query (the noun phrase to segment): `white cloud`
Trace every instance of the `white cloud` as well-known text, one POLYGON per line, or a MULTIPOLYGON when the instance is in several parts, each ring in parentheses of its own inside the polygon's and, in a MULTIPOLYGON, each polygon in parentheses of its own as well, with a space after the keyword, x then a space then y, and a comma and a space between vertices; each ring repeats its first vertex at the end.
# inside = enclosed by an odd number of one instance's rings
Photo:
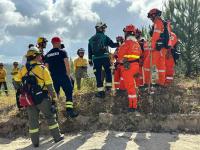
MULTIPOLYGON (((88 40, 91 35, 95 32, 94 26, 97 20, 101 20, 105 21, 108 25, 107 34, 112 38, 119 34, 122 34, 122 28, 127 24, 132 23, 139 27, 144 26, 152 22, 146 17, 149 10, 156 7, 161 9, 163 0, 0 0, 0 47, 0 55, 6 55, 10 56, 19 55, 23 55, 24 52, 28 44, 31 43, 35 44, 36 40, 38 36, 45 36, 50 40, 51 37, 57 35, 62 37, 64 42, 66 45, 67 50, 72 57, 76 54, 75 50, 81 47, 87 48, 88 40), (11 53, 14 48, 15 50, 15 54, 11 53)), ((52 47, 49 41, 46 51, 52 47)), ((0 58, 1 59, 6 59, 6 57, 1 57, 0 58)))
POLYGON ((149 11, 150 10, 154 8, 158 8, 158 9, 162 10, 163 5, 165 1, 168 1, 166 0, 125 0, 130 3, 132 4, 129 6, 127 10, 130 12, 138 13, 141 18, 145 20, 147 20, 147 14, 149 11))
POLYGON ((87 3, 83 0, 57 0, 54 4, 52 0, 18 0, 0 0, 0 9, 1 13, 0 18, 1 20, 0 27, 2 27, 2 30, 0 30, 0 44, 6 41, 3 40, 5 36, 14 38, 17 36, 28 36, 35 37, 43 35, 49 37, 54 35, 58 35, 68 40, 74 41, 79 40, 83 40, 87 37, 92 30, 91 27, 97 20, 101 20, 98 14, 91 9, 96 4, 100 4, 104 3, 111 7, 113 7, 119 3, 119 0, 87 0, 87 3))

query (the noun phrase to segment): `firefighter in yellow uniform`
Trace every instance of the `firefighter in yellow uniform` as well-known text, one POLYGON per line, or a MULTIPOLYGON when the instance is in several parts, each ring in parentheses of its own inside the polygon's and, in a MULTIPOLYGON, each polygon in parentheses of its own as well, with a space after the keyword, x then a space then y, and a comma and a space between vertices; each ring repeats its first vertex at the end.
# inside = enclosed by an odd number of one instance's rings
POLYGON ((74 61, 75 74, 77 86, 77 89, 80 90, 81 88, 81 79, 87 77, 87 59, 84 58, 84 54, 85 50, 83 48, 79 48, 77 52, 78 58, 77 57, 74 61))
POLYGON ((18 74, 19 70, 20 70, 18 66, 18 62, 13 62, 13 68, 11 73, 12 77, 12 82, 15 89, 16 89, 16 86, 14 81, 14 77, 18 74))
POLYGON ((27 74, 27 70, 28 66, 34 65, 34 66, 30 72, 30 74, 32 74, 36 77, 38 85, 43 86, 44 86, 43 91, 44 95, 43 99, 40 104, 29 106, 28 105, 27 109, 29 120, 29 131, 34 148, 39 146, 39 112, 41 111, 44 115, 47 120, 51 134, 53 137, 55 142, 59 142, 59 141, 63 140, 64 136, 60 134, 59 126, 56 120, 56 116, 53 112, 51 108, 52 108, 52 103, 51 99, 54 99, 56 96, 53 86, 53 83, 50 74, 48 70, 45 66, 41 64, 41 53, 37 47, 31 47, 27 52, 26 56, 27 58, 27 62, 26 64, 15 77, 14 79, 18 88, 20 88, 20 84, 22 80, 23 77, 27 74))
POLYGON ((0 95, 1 93, 1 88, 2 84, 4 87, 4 91, 8 97, 8 90, 7 86, 6 79, 7 72, 5 68, 4 69, 4 64, 2 63, 0 63, 0 95))

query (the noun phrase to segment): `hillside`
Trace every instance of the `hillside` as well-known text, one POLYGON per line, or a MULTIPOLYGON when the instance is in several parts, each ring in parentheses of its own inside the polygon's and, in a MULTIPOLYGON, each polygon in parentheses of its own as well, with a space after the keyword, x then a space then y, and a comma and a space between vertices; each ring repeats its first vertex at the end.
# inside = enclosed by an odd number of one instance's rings
MULTIPOLYGON (((177 131, 182 132, 187 132, 200 133, 200 92, 199 94, 200 86, 195 80, 189 79, 177 79, 174 84, 163 91, 159 91, 155 96, 150 96, 143 94, 139 102, 139 107, 141 112, 141 116, 135 116, 135 114, 127 112, 127 103, 126 93, 123 92, 115 97, 111 96, 108 96, 104 99, 98 99, 94 96, 94 92, 92 90, 94 86, 94 82, 88 79, 85 83, 89 88, 82 91, 81 92, 75 91, 74 95, 75 107, 80 112, 80 116, 78 118, 74 119, 65 118, 63 114, 64 108, 64 97, 58 101, 59 109, 59 122, 63 133, 69 132, 90 131, 104 130, 129 131, 143 131, 166 132, 173 132, 177 131)), ((19 135, 27 135, 28 126, 27 125, 27 116, 26 111, 18 111, 15 105, 14 94, 12 94, 8 97, 1 97, 0 120, 0 136, 7 137, 19 135)), ((46 122, 45 122, 43 117, 41 114, 41 129, 42 134, 47 134, 46 122)))

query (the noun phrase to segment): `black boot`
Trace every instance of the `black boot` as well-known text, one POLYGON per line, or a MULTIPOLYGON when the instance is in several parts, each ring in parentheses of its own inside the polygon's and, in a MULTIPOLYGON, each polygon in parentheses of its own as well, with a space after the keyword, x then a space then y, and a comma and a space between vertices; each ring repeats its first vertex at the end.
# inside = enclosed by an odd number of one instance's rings
POLYGON ((79 113, 74 111, 72 108, 67 108, 65 113, 65 117, 75 118, 76 117, 80 114, 79 113))
POLYGON ((33 144, 33 147, 37 148, 38 146, 39 148, 39 144, 33 144))
POLYGON ((112 87, 108 86, 106 86, 106 92, 111 92, 112 87))
POLYGON ((135 112, 135 108, 128 108, 128 112, 135 112))
POLYGON ((95 94, 95 96, 99 98, 105 98, 105 92, 103 91, 101 91, 95 94))
POLYGON ((54 139, 55 144, 56 143, 64 139, 64 135, 61 135, 58 139, 54 139))

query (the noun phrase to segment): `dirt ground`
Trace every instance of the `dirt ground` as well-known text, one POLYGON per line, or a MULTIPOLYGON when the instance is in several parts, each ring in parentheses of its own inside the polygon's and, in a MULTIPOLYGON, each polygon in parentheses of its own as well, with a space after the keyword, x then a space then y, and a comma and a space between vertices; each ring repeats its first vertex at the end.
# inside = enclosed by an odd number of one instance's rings
MULTIPOLYGON (((119 93, 115 96, 109 96, 108 92, 105 99, 99 99, 94 96, 95 95, 94 91, 87 90, 85 91, 75 92, 74 96, 75 108, 80 114, 76 119, 65 118, 63 114, 65 102, 65 98, 63 97, 57 102, 59 111, 58 115, 58 119, 61 131, 66 137, 64 141, 53 145, 52 139, 48 137, 49 133, 46 122, 43 115, 40 115, 40 119, 41 139, 41 144, 40 149, 49 150, 55 149, 72 150, 121 150, 125 149, 132 150, 138 149, 139 150, 200 150, 200 134, 195 134, 200 132, 200 84, 195 81, 197 80, 186 79, 180 82, 177 78, 176 83, 165 89, 158 90, 156 94, 152 96, 142 93, 138 103, 141 115, 137 116, 133 113, 128 113, 128 107, 127 94, 123 92, 119 93)), ((9 149, 26 149, 24 150, 32 149, 31 142, 28 138, 28 119, 26 111, 18 111, 15 104, 14 93, 11 93, 9 97, 1 96, 0 99, 0 149, 4 150, 9 149)))
MULTIPOLYGON (((51 150, 55 149, 62 150, 200 150, 200 135, 183 134, 171 133, 173 134, 165 133, 138 133, 126 132, 104 131, 92 133, 87 132, 70 135, 65 135, 65 140, 58 143, 54 144, 50 137, 42 137, 40 141, 41 141, 40 147, 36 149, 45 150, 51 150)), ((20 149, 25 150, 29 150, 34 149, 31 144, 30 139, 22 138, 18 138, 14 140, 10 139, 6 139, 0 138, 0 149, 5 150, 14 150, 14 149, 18 150, 20 149)))

